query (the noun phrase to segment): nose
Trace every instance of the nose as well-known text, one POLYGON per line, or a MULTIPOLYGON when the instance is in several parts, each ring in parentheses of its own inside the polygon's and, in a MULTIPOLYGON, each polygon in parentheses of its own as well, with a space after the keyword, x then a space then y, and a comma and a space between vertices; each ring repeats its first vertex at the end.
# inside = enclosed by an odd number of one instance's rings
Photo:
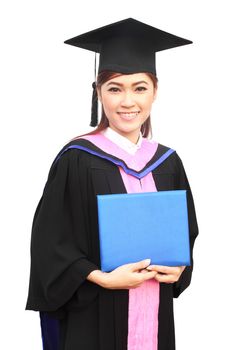
POLYGON ((127 107, 131 107, 134 106, 135 103, 134 102, 133 97, 131 92, 126 92, 125 91, 124 96, 121 102, 121 106, 127 107))

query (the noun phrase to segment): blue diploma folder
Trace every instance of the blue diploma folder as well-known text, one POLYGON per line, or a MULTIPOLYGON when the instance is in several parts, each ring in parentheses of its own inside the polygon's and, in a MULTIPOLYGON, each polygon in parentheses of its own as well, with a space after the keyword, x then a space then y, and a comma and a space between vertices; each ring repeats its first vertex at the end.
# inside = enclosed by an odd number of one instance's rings
POLYGON ((186 190, 172 190, 167 191, 132 193, 97 195, 99 233, 100 247, 101 270, 107 272, 111 271, 121 265, 131 263, 137 262, 144 259, 151 258, 151 264, 170 266, 190 266, 190 247, 188 223, 188 218, 186 194, 186 190))

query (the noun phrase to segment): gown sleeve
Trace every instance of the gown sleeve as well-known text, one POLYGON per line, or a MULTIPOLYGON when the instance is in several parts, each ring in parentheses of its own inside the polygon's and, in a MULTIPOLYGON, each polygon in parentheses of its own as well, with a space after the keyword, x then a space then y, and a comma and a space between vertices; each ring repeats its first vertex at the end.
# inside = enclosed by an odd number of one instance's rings
POLYGON ((81 152, 76 150, 67 151, 51 168, 42 196, 36 209, 32 225, 30 253, 31 257, 29 288, 26 310, 47 311, 55 311, 62 307, 74 294, 79 288, 81 289, 89 273, 98 269, 97 265, 88 259, 89 248, 90 244, 87 232, 87 213, 85 210, 88 195, 87 190, 87 184, 88 178, 82 162, 81 152))
POLYGON ((188 216, 189 232, 190 242, 190 246, 191 266, 187 266, 182 273, 178 281, 173 284, 173 297, 176 298, 190 285, 192 275, 193 267, 193 249, 196 237, 197 237, 199 232, 198 227, 195 209, 193 197, 191 190, 185 170, 182 162, 179 156, 177 154, 178 164, 178 176, 177 189, 183 189, 187 191, 187 198, 188 216))

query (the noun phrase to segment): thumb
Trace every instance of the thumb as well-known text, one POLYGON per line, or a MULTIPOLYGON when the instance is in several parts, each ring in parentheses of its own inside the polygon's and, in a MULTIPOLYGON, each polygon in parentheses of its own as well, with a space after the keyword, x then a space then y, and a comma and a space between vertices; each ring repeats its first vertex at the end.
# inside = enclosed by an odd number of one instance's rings
POLYGON ((133 263, 132 270, 134 271, 145 268, 149 265, 150 265, 151 259, 146 259, 135 263, 133 263))

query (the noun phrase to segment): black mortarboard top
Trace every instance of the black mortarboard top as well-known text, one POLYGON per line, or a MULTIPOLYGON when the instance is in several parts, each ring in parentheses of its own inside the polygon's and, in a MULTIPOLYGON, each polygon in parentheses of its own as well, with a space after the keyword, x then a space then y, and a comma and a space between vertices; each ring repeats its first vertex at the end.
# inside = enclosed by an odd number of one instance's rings
MULTIPOLYGON (((156 52, 192 43, 192 41, 179 37, 151 26, 131 18, 130 18, 110 24, 85 33, 65 41, 64 43, 86 49, 100 54, 98 73, 104 70, 119 72, 126 74, 130 74, 142 72, 149 72, 156 75, 155 54, 156 52)), ((97 126, 97 95, 93 94, 92 105, 92 111, 91 126, 97 126)), ((94 93, 96 90, 95 82, 93 83, 94 93)))

